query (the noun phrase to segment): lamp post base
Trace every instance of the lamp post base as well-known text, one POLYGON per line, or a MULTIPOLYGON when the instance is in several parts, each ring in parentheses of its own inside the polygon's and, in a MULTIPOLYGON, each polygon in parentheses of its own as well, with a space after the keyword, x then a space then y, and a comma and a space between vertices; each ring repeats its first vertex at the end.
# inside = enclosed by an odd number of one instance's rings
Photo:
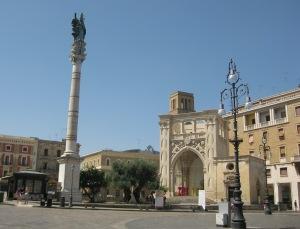
POLYGON ((240 189, 234 191, 233 209, 233 215, 231 221, 231 228, 238 229, 245 229, 246 227, 246 222, 243 213, 243 204, 244 204, 241 200, 241 195, 242 193, 240 189))
POLYGON ((240 206, 237 206, 237 205, 236 203, 234 207, 237 207, 234 212, 234 214, 231 220, 231 228, 236 229, 245 229, 246 227, 246 223, 245 219, 243 215, 242 208, 243 203, 239 204, 238 204, 240 206))
POLYGON ((234 229, 246 229, 246 222, 244 221, 232 221, 231 224, 231 228, 234 229))

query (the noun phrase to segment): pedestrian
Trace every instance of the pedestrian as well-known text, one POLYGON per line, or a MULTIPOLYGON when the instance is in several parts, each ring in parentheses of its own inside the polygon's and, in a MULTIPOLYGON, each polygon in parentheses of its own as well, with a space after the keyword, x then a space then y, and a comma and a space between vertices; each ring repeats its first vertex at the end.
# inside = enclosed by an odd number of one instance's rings
POLYGON ((17 200, 17 203, 18 205, 21 199, 21 189, 19 189, 21 188, 17 189, 15 196, 17 200))
POLYGON ((294 204, 294 210, 297 211, 298 209, 297 201, 295 199, 294 204))
POLYGON ((28 204, 29 194, 28 188, 26 187, 24 195, 24 204, 28 204))

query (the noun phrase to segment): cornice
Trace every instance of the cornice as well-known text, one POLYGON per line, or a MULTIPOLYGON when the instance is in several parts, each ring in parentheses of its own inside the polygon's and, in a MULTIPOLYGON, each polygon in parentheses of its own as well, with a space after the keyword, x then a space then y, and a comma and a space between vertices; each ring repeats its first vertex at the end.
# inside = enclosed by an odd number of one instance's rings
MULTIPOLYGON (((296 88, 285 92, 283 92, 270 96, 261 98, 254 101, 253 100, 253 104, 251 108, 246 110, 243 106, 239 107, 239 111, 238 116, 242 114, 251 113, 251 112, 263 109, 277 105, 282 104, 284 104, 288 102, 300 99, 300 88, 296 88)), ((229 112, 222 117, 224 118, 229 118, 233 115, 229 112)))

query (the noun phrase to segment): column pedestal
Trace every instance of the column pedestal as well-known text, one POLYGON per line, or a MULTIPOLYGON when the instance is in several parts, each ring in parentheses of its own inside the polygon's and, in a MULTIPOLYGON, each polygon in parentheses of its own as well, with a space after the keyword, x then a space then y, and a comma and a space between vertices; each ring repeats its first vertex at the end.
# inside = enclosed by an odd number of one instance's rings
POLYGON ((66 201, 70 201, 70 197, 72 196, 72 201, 75 202, 81 202, 82 200, 82 195, 80 191, 79 185, 80 173, 80 164, 81 160, 78 154, 68 154, 66 155, 62 155, 62 157, 58 159, 59 165, 59 176, 58 181, 61 185, 61 195, 63 198, 64 196, 66 201))

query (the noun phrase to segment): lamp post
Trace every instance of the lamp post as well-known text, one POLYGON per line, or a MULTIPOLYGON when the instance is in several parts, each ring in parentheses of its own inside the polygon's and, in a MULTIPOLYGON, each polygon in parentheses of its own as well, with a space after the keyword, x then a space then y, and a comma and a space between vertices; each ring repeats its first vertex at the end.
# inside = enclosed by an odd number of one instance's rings
POLYGON ((226 83, 229 87, 224 89, 221 93, 221 106, 218 112, 220 116, 225 114, 224 104, 223 101, 230 97, 231 103, 231 111, 234 119, 233 126, 233 130, 234 134, 233 139, 230 140, 234 147, 235 165, 234 183, 233 186, 234 189, 233 194, 233 216, 231 220, 231 228, 246 228, 246 223, 245 219, 243 215, 243 203, 241 199, 241 195, 242 193, 241 188, 239 168, 239 144, 243 141, 240 139, 238 139, 237 120, 237 116, 239 107, 238 102, 238 98, 246 94, 246 99, 245 108, 248 109, 251 107, 251 100, 249 96, 249 90, 247 84, 238 84, 239 80, 240 82, 239 72, 237 72, 236 66, 232 59, 231 59, 229 63, 229 70, 227 76, 226 83))
POLYGON ((266 164, 267 156, 267 152, 270 152, 270 146, 267 145, 267 140, 266 136, 263 136, 262 139, 262 145, 259 146, 259 149, 260 153, 263 153, 265 162, 265 192, 264 209, 264 213, 267 215, 271 215, 272 213, 271 207, 270 204, 269 196, 268 192, 267 179, 267 162, 266 164))
POLYGON ((72 163, 71 170, 71 183, 70 196, 69 207, 72 207, 73 193, 73 173, 75 165, 73 164, 72 163))

